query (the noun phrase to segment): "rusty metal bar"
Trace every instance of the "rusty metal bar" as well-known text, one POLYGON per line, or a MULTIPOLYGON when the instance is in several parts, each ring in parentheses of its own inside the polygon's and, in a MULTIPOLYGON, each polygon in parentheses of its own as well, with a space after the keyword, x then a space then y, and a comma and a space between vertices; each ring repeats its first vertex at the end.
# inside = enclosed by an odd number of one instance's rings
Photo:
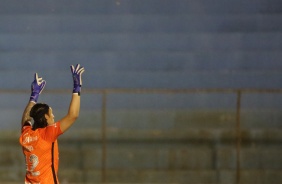
POLYGON ((168 94, 187 93, 237 93, 238 89, 239 90, 243 93, 282 93, 282 89, 255 89, 247 88, 237 89, 229 88, 225 89, 221 88, 210 88, 196 89, 198 88, 192 89, 113 89, 109 88, 107 89, 84 89, 83 93, 103 93, 103 91, 107 91, 108 95, 110 93, 137 93, 135 94, 142 93, 147 93, 168 94))
POLYGON ((102 137, 102 154, 101 175, 101 182, 104 183, 106 182, 106 169, 107 151, 107 143, 106 126, 106 111, 107 105, 106 107, 107 101, 107 92, 105 91, 103 91, 102 96, 102 108, 101 117, 102 123, 101 129, 102 137))
MULTIPOLYGON (((257 89, 253 88, 253 89, 249 88, 235 89, 230 88, 225 89, 221 88, 210 88, 196 89, 198 88, 192 89, 116 89, 112 88, 104 89, 99 89, 90 88, 86 89, 83 89, 82 93, 85 94, 103 94, 104 92, 111 93, 137 93, 135 94, 142 93, 152 93, 165 94, 190 93, 235 93, 239 90, 243 93, 282 93, 282 89, 257 89)), ((30 90, 25 90, 5 89, 0 89, 0 93, 18 94, 25 93, 30 93, 30 90)), ((45 88, 44 93, 71 93, 71 89, 46 89, 45 88)))
POLYGON ((241 96, 242 94, 241 90, 238 90, 237 92, 237 96, 236 113, 236 183, 239 184, 240 182, 241 176, 240 167, 240 160, 241 142, 241 96))
MULTIPOLYGON (((107 98, 108 94, 128 93, 141 94, 173 94, 186 93, 184 94, 193 93, 231 93, 237 95, 236 112, 236 172, 236 183, 239 184, 241 180, 241 160, 240 156, 242 139, 241 130, 241 108, 242 94, 251 93, 277 93, 282 94, 282 89, 229 89, 215 88, 193 89, 94 89, 83 89, 82 94, 102 94, 101 125, 101 135, 102 143, 101 147, 102 151, 101 168, 101 182, 106 184, 107 180, 107 168, 106 164, 107 158, 107 98)), ((30 90, 17 90, 1 89, 0 93, 16 94, 21 93, 30 93, 30 90)), ((68 89, 52 89, 50 90, 45 90, 44 93, 58 93, 67 94, 72 92, 68 89)))

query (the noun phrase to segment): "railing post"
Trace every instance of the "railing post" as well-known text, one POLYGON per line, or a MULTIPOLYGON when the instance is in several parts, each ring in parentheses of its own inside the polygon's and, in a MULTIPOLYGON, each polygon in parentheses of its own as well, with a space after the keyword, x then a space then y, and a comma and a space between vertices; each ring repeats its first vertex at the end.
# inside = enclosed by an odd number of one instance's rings
POLYGON ((240 168, 240 160, 241 142, 241 109, 241 90, 238 90, 237 92, 237 96, 236 113, 236 183, 239 184, 240 182, 241 177, 240 168))
POLYGON ((102 138, 102 156, 101 173, 101 182, 104 183, 106 182, 106 166, 107 148, 107 144, 106 127, 106 111, 107 105, 106 107, 107 101, 107 93, 105 89, 102 94, 102 107, 101 118, 102 124, 101 128, 102 138))

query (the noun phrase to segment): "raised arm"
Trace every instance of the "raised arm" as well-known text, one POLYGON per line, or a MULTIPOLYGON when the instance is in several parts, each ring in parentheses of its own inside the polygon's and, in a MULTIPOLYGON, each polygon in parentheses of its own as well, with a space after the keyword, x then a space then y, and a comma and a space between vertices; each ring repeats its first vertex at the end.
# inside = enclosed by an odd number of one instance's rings
POLYGON ((80 95, 82 83, 82 78, 81 78, 83 71, 84 73, 84 68, 77 64, 75 68, 72 64, 71 69, 73 81, 73 92, 72 97, 68 111, 67 115, 60 120, 59 120, 62 133, 63 132, 65 132, 75 121, 78 118, 80 110, 80 95))
POLYGON ((46 81, 41 78, 39 78, 37 73, 35 73, 34 78, 34 80, 31 85, 31 93, 29 101, 25 108, 22 116, 21 127, 28 121, 31 121, 32 119, 29 114, 32 107, 36 104, 39 97, 39 95, 43 90, 46 84, 46 81))

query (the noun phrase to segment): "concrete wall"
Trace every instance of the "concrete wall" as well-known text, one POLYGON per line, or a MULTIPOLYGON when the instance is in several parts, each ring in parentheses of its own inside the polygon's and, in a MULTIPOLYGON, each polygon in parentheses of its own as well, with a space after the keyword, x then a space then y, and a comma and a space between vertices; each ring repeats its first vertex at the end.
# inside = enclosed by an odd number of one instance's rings
MULTIPOLYGON (((281 123, 281 111, 243 110, 241 116, 241 145, 238 152, 236 133, 236 110, 187 110, 111 110, 107 112, 106 141, 102 139, 101 125, 96 128, 94 124, 100 123, 101 112, 94 112, 86 117, 82 116, 71 129, 59 138, 60 154, 60 168, 59 175, 61 182, 70 183, 101 183, 105 180, 109 183, 209 183, 237 183, 239 169, 240 183, 278 183, 282 181, 281 174, 282 170, 281 123), (86 120, 93 121, 92 125, 88 124, 88 129, 82 128, 86 120), (166 126, 160 126, 163 122, 166 126), (267 121, 260 118, 265 117, 267 121)), ((23 156, 17 140, 19 135, 19 131, 7 131, 1 131, 0 143, 1 147, 0 152, 2 156, 0 160, 1 182, 22 182, 25 168, 23 156)))
POLYGON ((0 54, 2 87, 10 89, 25 89, 29 84, 33 72, 38 71, 49 81, 47 89, 70 88, 68 65, 76 63, 80 63, 86 67, 86 72, 84 76, 84 88, 91 88, 234 88, 280 88, 281 74, 281 20, 282 7, 278 0, 252 0, 247 2, 243 0, 231 1, 220 0, 216 2, 205 0, 197 0, 193 1, 181 0, 172 1, 168 0, 107 0, 103 1, 95 0, 85 0, 78 2, 74 0, 53 0, 47 1, 25 0, 19 1, 5 0, 0 3, 0 54), (21 78, 15 76, 15 70, 21 78))
MULTIPOLYGON (((104 88, 167 88, 171 89, 188 88, 281 88, 282 68, 281 56, 282 40, 281 34, 282 28, 281 21, 282 5, 279 0, 238 0, 234 1, 184 0, 51 0, 47 1, 29 0, 2 0, 0 4, 0 82, 1 90, 13 90, 13 93, 1 91, 0 96, 1 131, 0 136, 0 181, 22 183, 24 172, 24 160, 17 142, 20 117, 29 95, 17 90, 28 90, 32 80, 33 72, 37 72, 47 80, 46 89, 71 89, 70 64, 81 63, 86 69, 83 79, 83 89, 104 88)), ((242 100, 241 128, 242 144, 238 155, 236 140, 236 94, 149 94, 112 94, 108 96, 106 156, 103 148, 101 128, 101 94, 82 94, 82 109, 80 118, 71 130, 60 138, 61 160, 60 178, 62 183, 100 183, 105 174, 107 182, 130 183, 238 183, 238 157, 240 162, 240 183, 282 183, 281 134, 281 94, 243 94, 242 100), (106 167, 103 171, 103 159, 106 167)), ((66 111, 70 98, 69 94, 43 93, 39 101, 46 102, 54 108, 56 120, 63 116, 66 111)))

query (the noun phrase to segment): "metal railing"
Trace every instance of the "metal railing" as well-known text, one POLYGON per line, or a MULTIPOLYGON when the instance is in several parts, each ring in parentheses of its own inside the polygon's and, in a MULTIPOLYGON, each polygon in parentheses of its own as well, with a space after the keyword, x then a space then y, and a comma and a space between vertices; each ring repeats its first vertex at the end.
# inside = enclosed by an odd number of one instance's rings
POLYGON ((107 170, 106 169, 107 137, 106 132, 107 122, 106 118, 107 106, 107 95, 120 93, 125 94, 153 94, 151 93, 158 94, 178 94, 182 93, 186 94, 193 93, 229 93, 236 94, 236 152, 236 183, 240 183, 241 173, 240 174, 241 163, 240 159, 241 143, 242 138, 241 135, 241 102, 243 94, 256 93, 282 93, 282 89, 105 89, 97 90, 87 90, 83 93, 97 93, 102 94, 102 152, 102 176, 101 181, 106 183, 106 174, 107 170))
MULTIPOLYGON (((236 94, 236 183, 240 184, 241 174, 241 161, 240 156, 242 136, 241 131, 241 113, 242 95, 247 94, 282 94, 282 89, 83 89, 83 94, 98 94, 102 95, 101 124, 102 146, 101 175, 101 182, 108 182, 106 177, 107 173, 106 163, 107 157, 107 113, 108 95, 113 94, 190 94, 211 93, 217 93, 236 94)), ((24 90, 1 90, 0 93, 28 93, 28 91, 24 90)), ((56 93, 54 94, 63 93, 68 93, 71 91, 62 89, 63 90, 46 90, 45 93, 56 93)))

